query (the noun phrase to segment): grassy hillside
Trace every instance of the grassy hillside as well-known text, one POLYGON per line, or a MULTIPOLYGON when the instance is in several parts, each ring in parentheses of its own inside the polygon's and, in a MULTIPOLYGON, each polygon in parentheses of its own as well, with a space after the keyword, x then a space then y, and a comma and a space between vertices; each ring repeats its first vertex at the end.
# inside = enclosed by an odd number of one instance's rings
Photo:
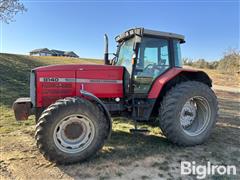
POLYGON ((4 106, 10 107, 13 101, 18 97, 29 96, 29 74, 30 70, 36 67, 49 65, 52 64, 93 64, 97 63, 100 64, 104 61, 94 59, 90 59, 59 57, 39 57, 19 55, 5 54, 0 54, 0 70, 1 90, 0 88, 1 96, 1 105, 6 105, 4 106))

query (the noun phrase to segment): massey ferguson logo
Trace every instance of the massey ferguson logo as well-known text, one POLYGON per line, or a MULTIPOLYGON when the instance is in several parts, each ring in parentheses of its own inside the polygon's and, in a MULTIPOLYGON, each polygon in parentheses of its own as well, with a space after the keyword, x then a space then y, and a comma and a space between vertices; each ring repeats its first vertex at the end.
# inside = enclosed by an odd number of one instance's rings
POLYGON ((59 82, 59 78, 40 78, 40 82, 59 82))

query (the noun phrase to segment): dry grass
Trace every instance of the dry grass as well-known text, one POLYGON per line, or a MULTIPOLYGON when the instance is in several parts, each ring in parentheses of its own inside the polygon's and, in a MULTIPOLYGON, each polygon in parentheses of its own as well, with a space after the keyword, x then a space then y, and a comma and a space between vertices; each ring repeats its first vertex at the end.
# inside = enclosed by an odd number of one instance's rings
POLYGON ((207 69, 200 69, 189 66, 185 66, 185 68, 196 69, 206 72, 210 77, 213 81, 213 84, 216 85, 222 86, 235 87, 240 88, 240 76, 237 74, 232 75, 228 74, 221 73, 217 70, 207 69))

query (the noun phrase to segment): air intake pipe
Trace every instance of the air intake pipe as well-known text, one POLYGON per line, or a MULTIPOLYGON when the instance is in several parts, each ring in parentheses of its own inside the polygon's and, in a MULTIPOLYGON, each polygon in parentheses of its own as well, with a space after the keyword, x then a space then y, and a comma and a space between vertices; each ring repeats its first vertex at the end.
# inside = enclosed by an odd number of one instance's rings
POLYGON ((104 63, 105 65, 109 65, 110 63, 109 64, 109 59, 108 55, 109 57, 108 48, 108 37, 106 33, 104 36, 105 44, 104 57, 104 63))

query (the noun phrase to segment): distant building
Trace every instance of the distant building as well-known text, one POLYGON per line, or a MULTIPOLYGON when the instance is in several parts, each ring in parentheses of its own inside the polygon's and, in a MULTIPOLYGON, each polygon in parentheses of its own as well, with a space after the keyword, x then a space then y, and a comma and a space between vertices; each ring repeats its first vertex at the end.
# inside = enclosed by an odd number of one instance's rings
POLYGON ((43 48, 39 49, 36 49, 31 51, 30 54, 32 56, 52 56, 52 52, 47 48, 43 48))
POLYGON ((65 53, 64 51, 64 56, 71 57, 78 57, 78 55, 72 51, 66 51, 65 53))
POLYGON ((72 51, 66 51, 56 50, 54 49, 50 50, 47 48, 43 48, 39 49, 36 49, 31 51, 30 54, 32 56, 58 56, 73 57, 78 58, 79 56, 75 53, 72 51))
POLYGON ((64 52, 66 51, 56 50, 52 49, 51 51, 53 56, 64 56, 64 52))

